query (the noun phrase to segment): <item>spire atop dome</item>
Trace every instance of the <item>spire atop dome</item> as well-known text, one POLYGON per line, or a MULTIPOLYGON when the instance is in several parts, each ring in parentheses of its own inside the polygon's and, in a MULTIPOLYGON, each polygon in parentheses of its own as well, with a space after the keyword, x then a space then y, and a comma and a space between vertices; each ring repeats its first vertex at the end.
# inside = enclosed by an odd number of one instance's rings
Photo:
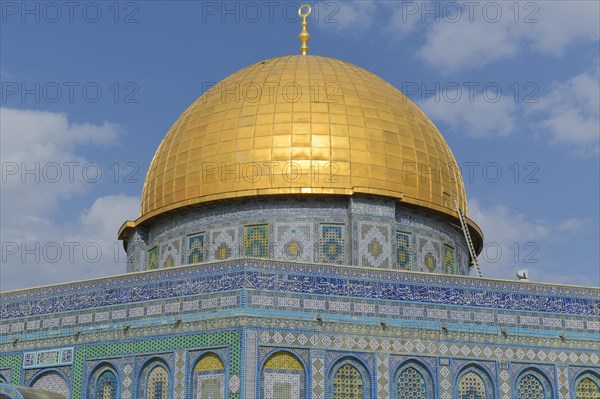
POLYGON ((308 24, 306 18, 310 15, 312 10, 311 6, 307 4, 304 4, 299 7, 298 11, 298 15, 302 20, 302 30, 298 37, 302 44, 300 51, 302 55, 307 55, 309 48, 307 44, 310 39, 310 35, 306 29, 308 24), (304 13, 303 10, 307 10, 304 13))

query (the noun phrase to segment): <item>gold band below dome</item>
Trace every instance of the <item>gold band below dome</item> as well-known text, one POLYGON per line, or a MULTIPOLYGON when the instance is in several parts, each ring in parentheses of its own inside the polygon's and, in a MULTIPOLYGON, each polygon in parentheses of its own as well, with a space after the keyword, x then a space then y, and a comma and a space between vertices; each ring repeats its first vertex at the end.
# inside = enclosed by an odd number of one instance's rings
POLYGON ((243 69, 220 82, 191 105, 174 124, 160 145, 149 168, 143 190, 139 223, 174 209, 211 201, 263 195, 314 194, 352 195, 357 193, 381 195, 457 217, 454 202, 466 212, 467 207, 463 181, 455 159, 439 131, 418 107, 398 90, 377 76, 352 64, 326 57, 294 55, 266 60, 243 69))

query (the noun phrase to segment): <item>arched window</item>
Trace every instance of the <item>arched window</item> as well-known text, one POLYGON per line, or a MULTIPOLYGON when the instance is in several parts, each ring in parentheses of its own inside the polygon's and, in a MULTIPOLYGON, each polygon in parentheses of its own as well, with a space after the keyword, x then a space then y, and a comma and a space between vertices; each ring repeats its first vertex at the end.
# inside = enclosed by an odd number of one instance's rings
POLYGON ((495 397, 493 383, 489 375, 482 367, 476 365, 472 365, 463 369, 458 376, 456 390, 458 399, 491 399, 495 397))
POLYGON ((576 386, 575 391, 575 395, 576 399, 600 399, 600 388, 597 382, 592 379, 593 378, 587 377, 582 378, 584 379, 580 379, 576 386))
POLYGON ((461 379, 458 387, 460 399, 486 399, 486 388, 483 379, 479 375, 472 371, 471 371, 464 374, 461 379))
POLYGON ((223 399, 225 394, 225 369, 224 364, 219 356, 213 353, 209 353, 202 356, 194 368, 194 399, 223 399))
POLYGON ((55 371, 49 371, 42 374, 34 380, 33 384, 30 386, 35 389, 43 390, 63 394, 66 398, 70 397, 70 390, 68 385, 66 381, 63 376, 59 373, 55 371))
POLYGON ((528 370, 521 374, 521 375, 517 380, 517 399, 549 399, 553 398, 551 385, 545 377, 540 373, 533 370, 528 370))
POLYGON ((94 399, 117 399, 117 379, 114 373, 110 370, 106 370, 100 374, 100 375, 97 379, 95 386, 94 399))
POLYGON ((396 399, 433 399, 433 386, 431 378, 428 372, 422 367, 415 362, 410 362, 400 367, 395 380, 396 392, 396 399))
POLYGON ((365 388, 362 374, 360 372, 355 366, 349 363, 346 363, 337 369, 333 379, 333 399, 363 399, 365 395, 365 388))
POLYGON ((167 371, 161 366, 155 366, 150 372, 147 377, 146 390, 146 399, 167 399, 169 390, 168 383, 169 385, 169 377, 167 371))
POLYGON ((305 371, 302 364, 295 355, 289 352, 283 351, 272 354, 264 364, 262 374, 263 399, 278 399, 282 398, 289 399, 299 399, 305 396, 305 389, 304 385, 305 375, 305 371))

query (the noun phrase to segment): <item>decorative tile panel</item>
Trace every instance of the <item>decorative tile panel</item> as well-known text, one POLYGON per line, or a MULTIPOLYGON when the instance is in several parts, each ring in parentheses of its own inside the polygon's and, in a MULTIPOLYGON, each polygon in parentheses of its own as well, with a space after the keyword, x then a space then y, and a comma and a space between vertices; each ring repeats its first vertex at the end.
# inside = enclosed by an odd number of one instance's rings
POLYGON ((328 224, 322 224, 320 227, 320 244, 319 251, 320 255, 319 258, 321 262, 326 263, 344 264, 346 261, 346 249, 344 229, 344 225, 328 224))
POLYGON ((269 226, 265 224, 261 225, 245 226, 244 229, 244 252, 245 256, 261 258, 269 256, 269 226))

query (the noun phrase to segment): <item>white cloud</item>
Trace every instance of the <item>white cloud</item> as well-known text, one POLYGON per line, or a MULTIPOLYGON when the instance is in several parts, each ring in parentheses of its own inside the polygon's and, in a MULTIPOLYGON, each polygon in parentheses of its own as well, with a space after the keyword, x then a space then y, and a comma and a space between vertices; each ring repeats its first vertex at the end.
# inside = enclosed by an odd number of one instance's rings
POLYGON ((527 50, 553 56, 560 56, 568 46, 577 41, 596 41, 600 39, 598 16, 600 12, 600 3, 596 1, 495 2, 453 2, 431 1, 413 2, 395 1, 377 2, 368 0, 364 1, 336 1, 338 11, 334 17, 339 21, 334 24, 321 24, 326 28, 332 28, 339 32, 359 34, 376 27, 392 41, 398 37, 412 34, 425 40, 416 54, 430 66, 449 75, 459 70, 480 68, 496 61, 513 58, 527 50))
POLYGON ((479 68, 498 60, 514 56, 519 50, 518 43, 512 39, 508 24, 503 22, 492 24, 478 17, 472 23, 465 17, 454 23, 450 23, 441 21, 432 25, 426 33, 424 45, 419 49, 418 54, 427 64, 448 74, 464 69, 470 69, 479 68))
POLYGON ((356 34, 369 30, 376 19, 377 6, 374 0, 358 0, 356 1, 340 1, 326 5, 321 13, 325 23, 321 24, 316 25, 324 28, 332 28, 337 31, 349 31, 356 34), (336 22, 326 23, 335 19, 336 22), (332 14, 334 4, 336 8, 332 14))
POLYGON ((574 272, 564 273, 564 265, 553 264, 548 255, 556 240, 556 231, 575 234, 580 233, 587 224, 585 220, 574 218, 569 218, 556 223, 557 230, 548 222, 543 220, 533 221, 527 219, 524 215, 512 212, 509 208, 500 204, 487 207, 482 206, 478 200, 472 198, 469 202, 469 217, 477 222, 484 232, 485 238, 484 250, 478 257, 479 264, 485 277, 508 279, 513 280, 517 271, 525 269, 529 270, 531 281, 581 285, 591 285, 589 275, 579 274, 574 272))
POLYGON ((512 99, 502 95, 496 102, 495 93, 478 94, 470 98, 467 90, 454 90, 443 91, 436 96, 429 97, 422 107, 426 114, 434 121, 446 123, 455 131, 471 137, 502 137, 511 134, 514 129, 516 106, 512 99))
POLYGON ((431 66, 449 74, 459 70, 479 68, 499 60, 512 58, 526 49, 530 48, 540 53, 556 56, 561 55, 569 44, 579 40, 589 40, 596 41, 600 39, 598 18, 600 3, 593 1, 547 1, 522 3, 516 8, 514 2, 487 2, 473 8, 472 19, 468 8, 463 8, 462 17, 453 22, 447 18, 441 18, 439 22, 431 25, 427 30, 425 43, 418 52, 419 56, 431 66))
POLYGON ((123 252, 116 240, 116 231, 123 221, 137 215, 139 199, 120 195, 100 197, 80 215, 74 214, 57 220, 60 213, 69 214, 67 200, 81 200, 77 197, 94 190, 96 186, 91 179, 95 176, 93 170, 88 174, 83 173, 83 166, 91 162, 79 154, 81 146, 101 148, 117 143, 120 130, 118 125, 106 122, 100 125, 70 123, 66 115, 57 113, 0 108, 1 123, 2 189, 0 193, 1 207, 1 217, 2 265, 0 271, 0 290, 68 281, 116 273, 124 271, 123 252), (102 257, 95 254, 96 248, 102 248, 102 257), (73 163, 71 171, 64 163, 73 163), (27 174, 24 170, 34 171, 27 174))
POLYGON ((557 228, 562 231, 575 234, 580 232, 584 230, 588 226, 589 226, 591 221, 587 219, 574 218, 570 218, 565 220, 558 224, 557 228))
POLYGON ((574 77, 563 83, 555 83, 550 93, 540 99, 538 103, 531 106, 528 112, 542 115, 543 121, 539 123, 538 128, 549 134, 553 142, 560 144, 566 144, 577 148, 580 153, 587 155, 597 155, 600 151, 600 69, 592 73, 583 73, 574 77))

